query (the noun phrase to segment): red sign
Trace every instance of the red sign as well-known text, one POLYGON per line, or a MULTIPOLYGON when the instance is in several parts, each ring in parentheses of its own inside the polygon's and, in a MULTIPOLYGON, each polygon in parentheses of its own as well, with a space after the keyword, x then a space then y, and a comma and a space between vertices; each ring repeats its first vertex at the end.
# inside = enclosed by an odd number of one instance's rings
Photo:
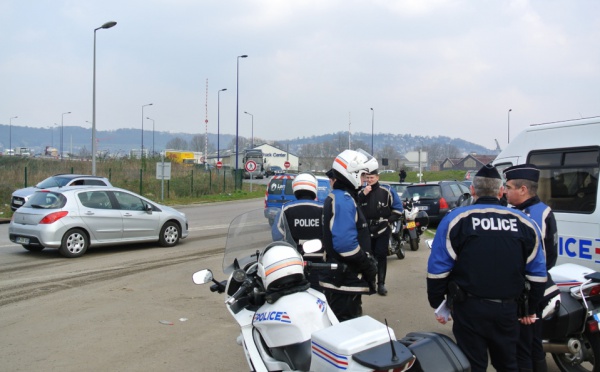
POLYGON ((284 167, 287 169, 289 168, 291 164, 289 163, 291 162, 287 161, 284 163, 284 167))
POLYGON ((255 161, 251 160, 248 160, 245 164, 245 170, 249 172, 253 172, 257 169, 257 165, 255 161))
POLYGON ((216 168, 219 169, 221 169, 223 164, 221 163, 223 162, 219 161, 216 163, 216 168))

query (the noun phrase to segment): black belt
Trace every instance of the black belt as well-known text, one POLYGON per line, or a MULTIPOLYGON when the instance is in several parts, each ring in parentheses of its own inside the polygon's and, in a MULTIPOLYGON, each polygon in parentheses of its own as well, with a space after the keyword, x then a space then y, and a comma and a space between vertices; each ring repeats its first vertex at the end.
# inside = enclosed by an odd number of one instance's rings
POLYGON ((484 298, 467 293, 467 296, 470 297, 477 299, 503 304, 508 303, 515 303, 516 301, 516 299, 498 299, 484 298))

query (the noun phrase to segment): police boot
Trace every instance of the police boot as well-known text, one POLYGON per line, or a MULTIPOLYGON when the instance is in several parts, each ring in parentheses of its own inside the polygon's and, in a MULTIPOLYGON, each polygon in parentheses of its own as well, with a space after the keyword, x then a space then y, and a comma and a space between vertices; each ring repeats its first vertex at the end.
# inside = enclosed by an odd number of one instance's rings
POLYGON ((378 280, 377 290, 378 294, 382 296, 386 296, 388 291, 385 287, 385 281, 387 266, 387 258, 384 260, 378 261, 378 265, 377 282, 378 280))
POLYGON ((546 372, 548 371, 547 364, 545 359, 541 359, 543 360, 534 361, 533 364, 533 372, 546 372))

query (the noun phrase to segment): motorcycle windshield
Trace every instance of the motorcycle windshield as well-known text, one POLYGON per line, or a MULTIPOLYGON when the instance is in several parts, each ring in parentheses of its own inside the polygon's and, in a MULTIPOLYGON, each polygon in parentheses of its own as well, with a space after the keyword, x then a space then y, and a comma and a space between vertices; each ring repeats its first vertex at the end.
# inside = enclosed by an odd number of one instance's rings
POLYGON ((292 238, 284 218, 283 225, 278 228, 279 232, 272 231, 277 228, 277 223, 274 223, 273 228, 269 223, 269 219, 264 217, 264 209, 257 209, 242 214, 234 218, 230 224, 227 235, 222 267, 225 274, 229 274, 236 269, 235 262, 243 269, 246 265, 257 261, 260 253, 271 243, 276 240, 286 240, 295 247, 295 244, 292 238))

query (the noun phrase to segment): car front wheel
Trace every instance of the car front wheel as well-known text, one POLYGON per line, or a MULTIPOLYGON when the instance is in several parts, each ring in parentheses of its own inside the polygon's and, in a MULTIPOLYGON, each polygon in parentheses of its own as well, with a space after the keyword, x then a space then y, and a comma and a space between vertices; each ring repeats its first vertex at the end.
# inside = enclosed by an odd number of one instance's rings
POLYGON ((159 239, 159 244, 164 247, 171 247, 175 246, 178 242, 180 237, 180 231, 179 226, 175 223, 170 221, 165 223, 161 229, 159 239))
POLYGON ((86 251, 89 245, 88 235, 81 229, 76 228, 71 230, 70 230, 63 236, 61 245, 59 249, 59 253, 65 257, 74 258, 82 256, 86 251))

